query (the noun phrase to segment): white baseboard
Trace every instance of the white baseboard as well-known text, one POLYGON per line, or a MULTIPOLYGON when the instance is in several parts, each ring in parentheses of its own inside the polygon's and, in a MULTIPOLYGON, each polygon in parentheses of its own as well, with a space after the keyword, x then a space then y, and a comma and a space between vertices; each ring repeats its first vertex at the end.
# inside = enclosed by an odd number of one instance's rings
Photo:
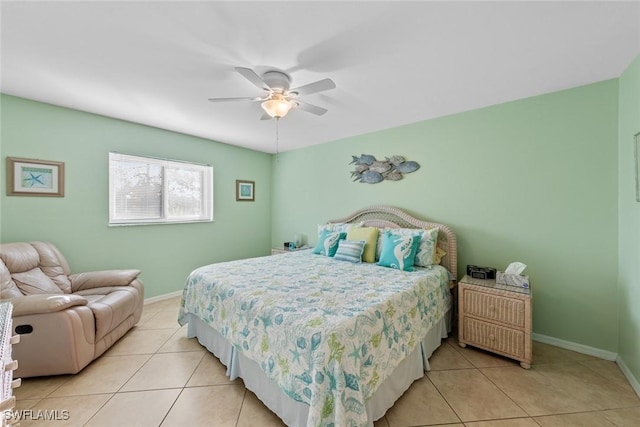
POLYGON ((563 340, 553 337, 535 333, 532 334, 532 339, 539 342, 552 345, 569 350, 611 361, 616 361, 618 355, 616 353, 581 344, 563 340))
POLYGON ((634 390, 640 398, 640 383, 634 376, 626 364, 623 359, 618 356, 616 362, 624 375, 627 379, 634 390))
POLYGON ((585 354, 611 361, 615 361, 626 378, 638 396, 640 397, 640 382, 634 376, 622 358, 616 353, 560 339, 544 335, 533 333, 531 338, 536 341, 585 354))
POLYGON ((177 291, 161 295, 153 297, 147 298, 144 301, 144 305, 158 302, 172 298, 177 296, 181 296, 183 291, 179 290, 180 291, 177 291))

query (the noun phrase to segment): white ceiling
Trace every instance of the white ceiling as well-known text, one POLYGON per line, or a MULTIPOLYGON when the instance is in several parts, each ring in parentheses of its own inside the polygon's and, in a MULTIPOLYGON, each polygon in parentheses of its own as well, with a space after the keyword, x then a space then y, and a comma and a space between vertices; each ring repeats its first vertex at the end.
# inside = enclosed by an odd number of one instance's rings
POLYGON ((262 111, 258 102, 209 103, 209 97, 260 96, 261 92, 233 69, 237 66, 253 68, 259 73, 273 67, 288 72, 295 87, 329 77, 338 85, 334 90, 300 98, 330 111, 320 117, 295 109, 280 121, 279 151, 284 151, 617 77, 640 52, 640 2, 255 2, 54 2, 1 2, 1 89, 3 93, 167 129, 266 152, 275 151, 275 121, 259 121, 262 111))

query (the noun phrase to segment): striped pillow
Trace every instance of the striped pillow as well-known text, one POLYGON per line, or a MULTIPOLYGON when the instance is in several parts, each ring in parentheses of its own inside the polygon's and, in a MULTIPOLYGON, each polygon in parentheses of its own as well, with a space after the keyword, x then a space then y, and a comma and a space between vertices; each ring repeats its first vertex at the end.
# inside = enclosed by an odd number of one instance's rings
POLYGON ((338 248, 334 258, 338 260, 346 261, 354 263, 362 263, 362 255, 366 242, 367 241, 340 240, 338 244, 338 248))

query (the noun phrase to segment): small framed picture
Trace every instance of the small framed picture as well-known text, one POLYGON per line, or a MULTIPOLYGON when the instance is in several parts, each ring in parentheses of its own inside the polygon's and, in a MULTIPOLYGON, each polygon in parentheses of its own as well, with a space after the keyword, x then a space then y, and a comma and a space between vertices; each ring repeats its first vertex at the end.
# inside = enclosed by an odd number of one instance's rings
POLYGON ((20 158, 11 157, 7 157, 7 196, 39 196, 60 197, 64 197, 64 163, 62 162, 20 158))
POLYGON ((236 201, 255 201, 255 182, 253 181, 240 180, 236 180, 236 201))

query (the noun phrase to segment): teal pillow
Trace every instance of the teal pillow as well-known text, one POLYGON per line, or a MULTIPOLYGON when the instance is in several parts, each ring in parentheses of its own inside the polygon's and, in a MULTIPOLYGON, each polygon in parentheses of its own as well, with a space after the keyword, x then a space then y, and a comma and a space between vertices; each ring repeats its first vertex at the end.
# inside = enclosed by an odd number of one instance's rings
MULTIPOLYGON (((405 235, 411 235, 420 234, 420 243, 417 250, 414 265, 422 267, 426 267, 438 263, 434 263, 435 253, 437 248, 438 228, 428 229, 392 228, 387 230, 394 234, 405 235)), ((382 250, 382 238, 380 238, 376 247, 376 260, 377 258, 379 261, 382 250)))
POLYGON ((364 240, 360 241, 346 240, 339 240, 338 248, 335 254, 334 259, 339 260, 346 261, 354 263, 362 263, 362 255, 365 247, 366 241, 364 240))
POLYGON ((378 265, 397 269, 405 271, 414 271, 415 256, 420 243, 420 233, 404 235, 395 234, 388 230, 383 233, 382 250, 378 265))
POLYGON ((328 257, 333 257, 335 254, 338 248, 339 241, 346 238, 346 232, 332 232, 326 229, 321 231, 316 245, 312 252, 316 254, 324 255, 328 257))

